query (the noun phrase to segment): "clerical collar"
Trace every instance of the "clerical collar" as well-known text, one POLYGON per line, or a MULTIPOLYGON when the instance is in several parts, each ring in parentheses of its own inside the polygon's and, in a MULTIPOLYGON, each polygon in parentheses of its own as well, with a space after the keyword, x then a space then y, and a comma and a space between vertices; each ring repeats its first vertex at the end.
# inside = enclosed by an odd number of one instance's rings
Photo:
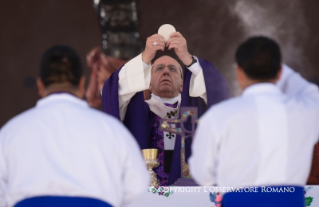
POLYGON ((173 98, 162 98, 156 95, 152 94, 151 95, 152 97, 157 99, 158 100, 159 100, 163 103, 175 104, 176 102, 180 103, 181 101, 181 94, 180 94, 177 96, 173 98))
POLYGON ((181 96, 178 96, 174 98, 170 99, 166 99, 164 100, 157 96, 153 95, 152 96, 149 100, 144 101, 149 105, 151 111, 155 114, 161 118, 177 118, 179 113, 180 104, 181 96), (174 104, 173 102, 178 102, 177 107, 171 108, 173 107, 166 106, 165 103, 169 103, 166 101, 168 101, 174 104), (170 117, 167 116, 170 115, 170 117), (178 112, 175 112, 176 111, 178 112), (172 115, 173 114, 175 115, 172 115))

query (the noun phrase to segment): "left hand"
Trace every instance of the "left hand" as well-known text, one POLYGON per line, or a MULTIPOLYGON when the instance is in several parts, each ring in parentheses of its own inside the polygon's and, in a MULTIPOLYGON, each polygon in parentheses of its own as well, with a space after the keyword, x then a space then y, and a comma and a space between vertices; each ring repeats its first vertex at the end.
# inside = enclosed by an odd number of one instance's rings
POLYGON ((173 47, 176 54, 183 63, 186 66, 191 64, 192 62, 192 55, 188 52, 186 39, 178 32, 175 32, 171 34, 169 39, 166 44, 166 48, 167 46, 170 51, 173 47))

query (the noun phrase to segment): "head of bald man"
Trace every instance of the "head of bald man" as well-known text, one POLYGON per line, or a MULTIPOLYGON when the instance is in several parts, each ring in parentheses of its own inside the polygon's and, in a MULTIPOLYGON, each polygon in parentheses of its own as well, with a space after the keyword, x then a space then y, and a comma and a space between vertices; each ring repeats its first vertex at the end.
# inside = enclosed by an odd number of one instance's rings
POLYGON ((165 98, 173 98, 177 96, 178 96, 178 94, 182 92, 183 84, 182 73, 182 69, 179 63, 173 58, 169 56, 163 56, 157 59, 156 59, 152 65, 151 82, 149 88, 150 91, 154 94, 160 97, 165 98))

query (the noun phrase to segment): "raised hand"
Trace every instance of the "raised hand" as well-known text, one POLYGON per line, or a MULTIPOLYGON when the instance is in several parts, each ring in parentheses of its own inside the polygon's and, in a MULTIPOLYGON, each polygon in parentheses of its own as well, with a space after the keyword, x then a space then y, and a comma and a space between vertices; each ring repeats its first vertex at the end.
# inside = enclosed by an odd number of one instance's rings
POLYGON ((147 39, 144 52, 142 54, 142 60, 148 65, 155 56, 157 51, 160 50, 164 51, 165 46, 165 42, 164 38, 161 35, 155 34, 151 36, 147 38, 147 39))
POLYGON ((187 42, 185 38, 179 32, 175 32, 171 34, 169 39, 166 44, 166 45, 170 51, 173 47, 176 54, 183 63, 186 66, 191 64, 192 62, 192 56, 193 55, 189 54, 187 47, 187 42))

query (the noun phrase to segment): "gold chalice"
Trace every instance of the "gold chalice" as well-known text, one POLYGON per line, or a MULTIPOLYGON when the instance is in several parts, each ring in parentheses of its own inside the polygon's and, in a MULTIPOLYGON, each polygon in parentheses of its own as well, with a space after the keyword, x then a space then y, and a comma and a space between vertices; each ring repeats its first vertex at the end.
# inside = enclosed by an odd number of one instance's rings
POLYGON ((158 187, 157 186, 159 185, 156 174, 153 170, 153 168, 158 166, 159 164, 157 157, 158 159, 158 149, 143 149, 142 152, 145 162, 148 168, 149 172, 151 176, 151 181, 150 186, 158 187))

